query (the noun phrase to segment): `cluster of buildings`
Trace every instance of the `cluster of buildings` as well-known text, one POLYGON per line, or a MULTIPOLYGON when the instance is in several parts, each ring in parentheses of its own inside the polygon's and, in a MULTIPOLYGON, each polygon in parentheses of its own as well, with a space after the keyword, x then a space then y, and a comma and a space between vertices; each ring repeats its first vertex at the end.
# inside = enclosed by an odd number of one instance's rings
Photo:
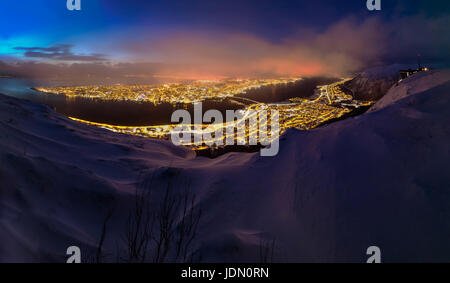
POLYGON ((40 92, 64 95, 68 97, 80 97, 92 99, 119 101, 125 101, 148 102, 155 104, 167 103, 176 104, 188 104, 196 102, 201 102, 208 99, 223 99, 242 94, 249 90, 271 85, 285 84, 297 81, 300 79, 297 78, 280 79, 254 79, 218 81, 198 81, 187 83, 175 83, 156 85, 124 85, 120 84, 108 86, 72 86, 50 87, 40 87, 35 89, 40 92))
MULTIPOLYGON (((190 131, 198 133, 199 126, 202 132, 212 133, 220 130, 224 134, 217 137, 209 134, 210 140, 204 140, 204 144, 198 145, 193 141, 184 142, 183 145, 198 150, 208 148, 206 144, 224 144, 223 140, 229 127, 237 127, 237 125, 247 125, 243 136, 235 135, 234 138, 237 144, 248 144, 251 136, 260 141, 261 136, 267 137, 271 136, 271 129, 258 127, 250 122, 261 118, 261 113, 269 113, 266 119, 271 119, 270 113, 277 111, 279 118, 279 130, 281 134, 290 128, 295 128, 303 130, 308 130, 317 127, 330 120, 339 118, 352 111, 349 107, 342 107, 341 103, 351 101, 353 105, 360 106, 367 106, 373 104, 373 102, 363 101, 354 101, 351 96, 347 94, 343 91, 341 86, 347 80, 345 80, 329 85, 320 87, 320 95, 316 98, 291 98, 289 102, 285 103, 274 103, 270 104, 260 103, 254 103, 241 110, 237 110, 242 114, 242 118, 240 118, 235 121, 209 125, 186 125, 187 128, 186 133, 190 131)), ((152 126, 117 126, 86 121, 71 118, 80 122, 107 129, 116 132, 127 134, 154 138, 169 139, 172 131, 179 125, 175 124, 152 126)))

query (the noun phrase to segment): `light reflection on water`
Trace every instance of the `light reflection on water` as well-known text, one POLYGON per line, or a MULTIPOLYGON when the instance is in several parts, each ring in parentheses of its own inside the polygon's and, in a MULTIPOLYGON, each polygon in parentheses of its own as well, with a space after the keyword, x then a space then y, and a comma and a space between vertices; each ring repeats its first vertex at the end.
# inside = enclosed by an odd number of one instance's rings
MULTIPOLYGON (((173 112, 178 109, 186 109, 193 114, 193 105, 174 105, 167 103, 156 105, 149 103, 143 103, 120 101, 101 101, 82 98, 66 98, 65 96, 40 93, 31 89, 32 87, 41 86, 51 86, 58 85, 58 83, 53 83, 15 78, 0 78, 0 93, 35 102, 52 106, 60 113, 64 115, 95 122, 117 125, 126 125, 130 126, 151 125, 170 124, 170 119, 173 112)), ((252 90, 245 94, 239 96, 261 102, 268 103, 284 101, 293 97, 306 97, 312 95, 316 86, 322 84, 326 84, 337 81, 337 79, 325 78, 307 78, 297 82, 287 85, 282 85, 265 87, 261 89, 252 90)), ((216 109, 220 111, 225 115, 225 110, 233 110, 245 108, 245 100, 235 99, 232 98, 220 101, 210 100, 203 101, 203 112, 212 109, 216 109)))

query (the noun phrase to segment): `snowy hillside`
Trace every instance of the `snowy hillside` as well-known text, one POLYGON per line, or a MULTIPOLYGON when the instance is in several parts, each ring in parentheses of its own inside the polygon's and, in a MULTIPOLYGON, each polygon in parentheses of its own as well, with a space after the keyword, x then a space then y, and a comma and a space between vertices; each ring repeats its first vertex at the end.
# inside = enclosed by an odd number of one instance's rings
POLYGON ((416 66, 401 64, 392 64, 394 65, 376 67, 366 70, 360 73, 353 79, 345 84, 348 89, 352 91, 354 98, 361 100, 371 100, 373 101, 381 98, 400 78, 399 70, 411 68, 415 68, 416 66))
POLYGON ((435 70, 437 71, 421 72, 409 77, 396 84, 388 91, 386 95, 381 98, 376 104, 371 107, 368 112, 376 111, 389 105, 407 96, 416 94, 450 81, 450 70, 435 70))
MULTIPOLYGON (((448 172, 450 157, 450 82, 420 84, 428 87, 418 88, 414 85, 421 76, 414 76, 402 83, 416 89, 415 93, 377 111, 309 131, 290 130, 282 137, 279 154, 274 157, 262 157, 257 153, 231 153, 212 159, 197 157, 189 150, 176 147, 167 142, 121 135, 75 123, 45 107, 0 95, 0 261, 64 261, 67 246, 78 245, 84 250, 95 250, 107 215, 113 213, 108 223, 104 247, 105 261, 118 261, 117 250, 122 248, 128 212, 133 209, 135 187, 154 190, 154 205, 158 206, 170 181, 179 192, 187 188, 197 195, 195 206, 203 211, 193 249, 205 261, 263 261, 260 248, 274 247, 274 261, 289 262, 365 262, 367 246, 380 246, 383 261, 450 261, 450 176, 448 172)), ((426 75, 425 80, 434 78, 426 75)))

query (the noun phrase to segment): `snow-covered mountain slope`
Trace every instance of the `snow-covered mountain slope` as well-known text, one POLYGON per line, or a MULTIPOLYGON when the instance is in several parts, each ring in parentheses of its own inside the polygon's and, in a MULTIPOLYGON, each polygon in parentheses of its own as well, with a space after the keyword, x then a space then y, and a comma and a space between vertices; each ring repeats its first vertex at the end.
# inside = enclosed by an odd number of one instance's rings
POLYGON ((274 261, 314 262, 345 261, 365 262, 367 246, 380 246, 383 261, 450 261, 450 176, 448 172, 450 157, 450 81, 404 98, 380 110, 309 131, 290 130, 281 138, 279 155, 272 157, 262 157, 257 153, 230 153, 215 159, 196 157, 188 150, 176 147, 167 142, 120 135, 78 124, 59 115, 49 108, 0 95, 0 261, 63 261, 67 246, 93 247, 97 244, 105 217, 113 206, 114 215, 109 223, 104 247, 110 261, 116 260, 115 253, 123 238, 127 214, 134 204, 133 193, 136 186, 144 186, 149 177, 157 199, 170 180, 178 191, 189 187, 197 196, 196 206, 203 210, 195 246, 204 261, 261 261, 261 247, 274 242, 274 261))
POLYGON ((115 134, 108 131, 75 123, 69 119, 60 115, 48 107, 1 95, 0 96, 0 261, 62 261, 68 245, 96 247, 101 227, 107 213, 114 207, 114 219, 111 223, 111 229, 118 232, 108 239, 110 249, 124 237, 124 221, 134 202, 135 189, 141 181, 142 177, 155 171, 170 167, 179 168, 194 168, 208 172, 209 168, 236 166, 246 162, 250 155, 230 154, 225 158, 213 160, 205 158, 195 158, 195 152, 182 147, 176 147, 170 142, 115 134))
POLYGON ((353 97, 360 100, 370 100, 374 101, 379 99, 384 96, 387 92, 400 78, 399 71, 402 69, 415 68, 415 66, 402 64, 392 64, 394 65, 382 66, 376 67, 368 69, 360 73, 353 79, 347 82, 345 85, 348 89, 352 91, 353 97))
POLYGON ((438 70, 418 73, 407 78, 396 84, 374 105, 370 108, 368 112, 376 111, 389 105, 407 96, 416 94, 450 81, 450 70, 438 70))

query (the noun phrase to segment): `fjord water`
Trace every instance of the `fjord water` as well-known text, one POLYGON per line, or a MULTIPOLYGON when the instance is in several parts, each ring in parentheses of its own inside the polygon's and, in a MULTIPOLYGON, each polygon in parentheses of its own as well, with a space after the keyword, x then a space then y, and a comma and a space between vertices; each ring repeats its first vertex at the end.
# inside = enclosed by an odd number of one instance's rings
MULTIPOLYGON (((62 95, 58 95, 41 93, 32 89, 33 87, 42 86, 52 86, 53 84, 41 81, 16 78, 0 78, 0 93, 35 102, 47 105, 54 107, 56 111, 64 115, 94 122, 118 125, 140 126, 145 125, 155 125, 170 124, 171 114, 178 109, 187 109, 192 115, 193 111, 193 104, 185 105, 181 104, 177 105, 166 103, 155 105, 151 103, 126 101, 106 101, 84 98, 69 98, 62 95)), ((267 103, 281 102, 294 97, 307 97, 312 95, 317 85, 328 84, 336 81, 339 79, 320 77, 312 77, 303 79, 293 83, 264 87, 257 89, 250 90, 246 93, 229 99, 219 100, 210 99, 203 102, 202 108, 204 112, 210 109, 216 109, 222 112, 225 117, 225 110, 233 110, 242 109, 252 101, 267 103)))

